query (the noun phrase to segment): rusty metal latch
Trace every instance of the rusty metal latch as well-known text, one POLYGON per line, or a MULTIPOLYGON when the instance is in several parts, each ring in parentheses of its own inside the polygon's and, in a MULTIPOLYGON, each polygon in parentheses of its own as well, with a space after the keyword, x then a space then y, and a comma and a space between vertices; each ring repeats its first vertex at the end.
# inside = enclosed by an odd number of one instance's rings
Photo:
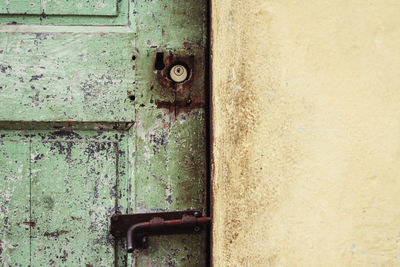
POLYGON ((211 221, 211 217, 202 217, 200 211, 196 210, 188 210, 186 211, 166 212, 150 213, 130 214, 124 215, 120 213, 115 213, 111 218, 111 224, 110 231, 113 236, 117 238, 121 238, 126 237, 127 241, 127 252, 130 253, 136 249, 145 248, 147 247, 147 237, 157 235, 182 234, 199 233, 205 226, 209 225, 211 221))

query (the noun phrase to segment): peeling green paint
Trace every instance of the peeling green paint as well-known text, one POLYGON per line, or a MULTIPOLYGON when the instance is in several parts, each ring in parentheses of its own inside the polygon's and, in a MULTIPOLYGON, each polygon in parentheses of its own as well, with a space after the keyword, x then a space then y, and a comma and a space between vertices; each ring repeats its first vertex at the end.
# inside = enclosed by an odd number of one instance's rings
POLYGON ((19 33, 11 32, 1 33, 0 44, 2 51, 0 55, 0 106, 0 119, 14 121, 22 120, 29 121, 64 121, 68 120, 81 121, 127 121, 132 120, 134 108, 127 98, 127 90, 132 86, 134 74, 131 61, 132 47, 134 43, 134 37, 132 33, 97 32, 93 33, 52 33, 52 28, 48 28, 48 33, 26 32, 19 33))
POLYGON ((52 130, 32 131, 1 131, 0 151, 2 151, 0 162, 3 169, 1 186, 7 186, 1 190, 1 208, 6 210, 3 220, 4 224, 1 239, 2 252, 0 258, 1 264, 21 264, 27 262, 33 266, 72 265, 79 263, 97 266, 111 266, 114 261, 114 247, 112 238, 108 232, 109 217, 122 205, 126 206, 126 184, 118 182, 125 179, 126 145, 126 135, 110 131, 102 133, 90 131, 56 131, 52 130), (16 249, 12 254, 4 250, 8 246, 16 249))
POLYGON ((40 0, 0 0, 0 24, 28 24, 51 25, 127 25, 129 16, 132 16, 132 11, 128 16, 128 11, 131 4, 129 1, 125 0, 120 1, 116 0, 97 0, 85 1, 71 0, 67 1, 59 0, 46 1, 40 0))
POLYGON ((110 215, 117 210, 125 213, 195 209, 205 210, 205 91, 206 1, 185 0, 133 1, 117 1, 111 0, 86 2, 70 1, 64 6, 61 1, 42 1, 13 11, 12 6, 17 2, 11 0, 0 4, 0 56, 0 201, 2 227, 0 235, 0 265, 29 266, 205 266, 205 234, 150 237, 148 249, 128 256, 124 248, 124 240, 114 240, 108 231, 110 215), (161 86, 156 80, 154 61, 157 52, 194 56, 196 67, 195 82, 182 96, 161 86), (197 104, 181 108, 173 104, 189 100, 197 104), (169 108, 157 108, 158 101, 169 104, 169 108), (32 15, 17 15, 22 13, 31 12, 32 15))
POLYGON ((0 262, 6 266, 28 266, 30 259, 29 251, 30 245, 29 233, 30 225, 23 222, 30 222, 30 212, 29 207, 30 203, 29 196, 29 156, 30 146, 29 142, 14 142, 5 140, 2 138, 0 142, 0 162, 1 170, 0 183, 1 193, 0 198, 1 208, 0 216, 1 220, 0 227, 1 231, 0 246, 0 262))

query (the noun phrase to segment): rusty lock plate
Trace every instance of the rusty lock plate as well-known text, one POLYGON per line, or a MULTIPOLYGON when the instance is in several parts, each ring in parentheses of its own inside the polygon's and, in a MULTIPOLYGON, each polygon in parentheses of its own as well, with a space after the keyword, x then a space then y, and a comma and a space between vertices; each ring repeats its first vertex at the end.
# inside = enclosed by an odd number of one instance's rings
POLYGON ((155 68, 157 71, 156 80, 162 85, 172 91, 183 95, 185 91, 189 89, 193 84, 195 77, 195 64, 194 55, 171 55, 164 57, 164 53, 157 53, 156 56, 155 68))

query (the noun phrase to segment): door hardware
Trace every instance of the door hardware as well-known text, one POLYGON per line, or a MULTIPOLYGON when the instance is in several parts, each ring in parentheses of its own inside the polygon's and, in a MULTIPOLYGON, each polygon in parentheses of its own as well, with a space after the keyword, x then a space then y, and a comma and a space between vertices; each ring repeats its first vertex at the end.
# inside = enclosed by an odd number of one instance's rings
POLYGON ((165 57, 163 52, 156 53, 154 69, 157 71, 156 77, 157 81, 163 86, 174 92, 176 92, 182 95, 192 86, 195 78, 195 59, 194 55, 177 55, 171 54, 165 57))
POLYGON ((171 67, 170 74, 171 80, 172 80, 177 83, 178 83, 182 82, 186 80, 188 76, 188 71, 186 67, 180 64, 177 64, 171 67))
POLYGON ((200 211, 196 210, 186 210, 188 211, 164 212, 152 213, 130 214, 124 215, 120 213, 115 213, 111 218, 111 222, 110 233, 116 238, 121 238, 126 237, 127 241, 127 252, 130 253, 137 249, 147 248, 147 237, 157 235, 183 234, 200 233, 205 226, 209 225, 211 221, 211 217, 202 217, 200 211))

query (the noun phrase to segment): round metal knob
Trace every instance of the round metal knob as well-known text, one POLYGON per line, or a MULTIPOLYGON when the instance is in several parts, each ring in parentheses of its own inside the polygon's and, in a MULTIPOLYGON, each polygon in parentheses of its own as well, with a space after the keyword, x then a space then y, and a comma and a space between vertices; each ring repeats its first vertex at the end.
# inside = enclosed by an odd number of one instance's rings
POLYGON ((174 65, 170 70, 170 76, 173 81, 177 83, 179 83, 185 81, 188 77, 188 71, 186 67, 182 65, 178 64, 176 65, 174 65))

